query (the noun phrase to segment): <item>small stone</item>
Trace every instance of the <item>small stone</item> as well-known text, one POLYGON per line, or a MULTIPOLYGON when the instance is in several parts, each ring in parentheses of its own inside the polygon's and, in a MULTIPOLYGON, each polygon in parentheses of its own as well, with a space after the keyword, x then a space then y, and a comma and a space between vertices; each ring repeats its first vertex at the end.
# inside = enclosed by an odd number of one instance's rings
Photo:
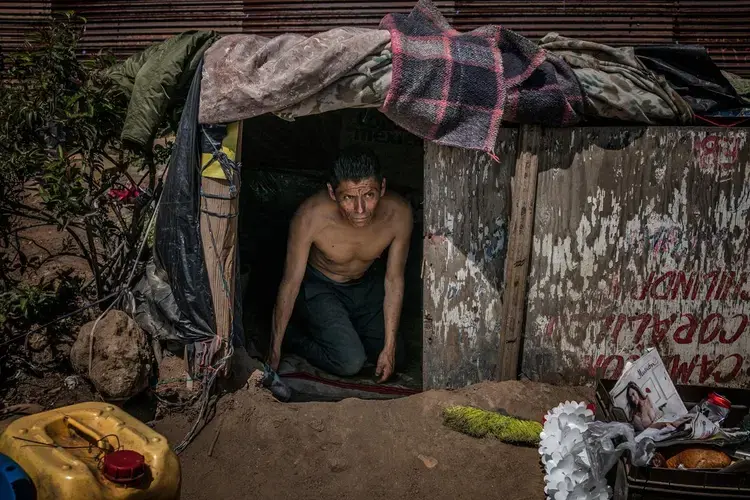
POLYGON ((261 370, 256 370, 252 372, 247 381, 247 387, 261 387, 264 375, 261 370))
POLYGON ((348 469, 349 467, 347 463, 341 460, 337 459, 333 459, 329 461, 329 465, 330 471, 335 473, 342 472, 348 469))
POLYGON ((81 381, 79 377, 75 375, 70 375, 64 379, 64 383, 65 387, 69 390, 73 390, 77 388, 81 381))
POLYGON ((421 460, 428 469, 432 469, 438 465, 438 460, 433 457, 420 454, 417 457, 421 460))
POLYGON ((29 354, 29 359, 33 365, 43 370, 50 368, 55 365, 55 353, 47 335, 41 332, 35 332, 28 336, 27 343, 29 354))
POLYGON ((45 348, 49 346, 49 341, 47 337, 44 333, 36 332, 29 335, 27 343, 29 349, 36 352, 44 350, 45 348))
POLYGON ((322 432, 325 428, 325 425, 323 421, 319 419, 313 419, 309 424, 312 429, 318 432, 322 432))
POLYGON ((46 347, 40 350, 36 351, 31 350, 30 355, 30 360, 32 364, 41 369, 44 370, 54 367, 56 361, 54 352, 52 346, 48 345, 46 347))

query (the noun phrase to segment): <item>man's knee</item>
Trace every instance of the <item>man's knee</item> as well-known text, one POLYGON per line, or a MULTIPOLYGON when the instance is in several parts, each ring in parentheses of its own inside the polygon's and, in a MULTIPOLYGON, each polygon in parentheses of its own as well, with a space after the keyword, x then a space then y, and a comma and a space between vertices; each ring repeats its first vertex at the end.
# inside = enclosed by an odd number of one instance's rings
POLYGON ((331 360, 331 370, 334 375, 343 376, 353 376, 359 373, 362 369, 366 361, 366 355, 364 350, 361 346, 358 350, 353 348, 340 353, 336 358, 331 360))

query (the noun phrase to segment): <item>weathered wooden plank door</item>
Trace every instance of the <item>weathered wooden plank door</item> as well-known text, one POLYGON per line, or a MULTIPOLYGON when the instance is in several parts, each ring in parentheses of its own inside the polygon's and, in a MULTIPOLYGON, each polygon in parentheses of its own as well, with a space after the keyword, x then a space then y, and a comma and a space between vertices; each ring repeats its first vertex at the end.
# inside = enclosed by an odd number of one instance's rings
POLYGON ((750 333, 750 229, 750 149, 747 129, 634 127, 545 130, 540 150, 533 246, 525 327, 523 371, 534 379, 571 383, 590 380, 599 369, 608 378, 618 378, 627 360, 639 357, 648 347, 656 346, 676 382, 739 387, 748 384, 750 333))
POLYGON ((516 159, 517 130, 502 129, 496 152, 499 163, 486 154, 428 143, 425 156, 423 287, 424 312, 423 335, 423 389, 460 387, 497 377, 500 354, 500 331, 505 259, 510 202, 510 178, 516 159))

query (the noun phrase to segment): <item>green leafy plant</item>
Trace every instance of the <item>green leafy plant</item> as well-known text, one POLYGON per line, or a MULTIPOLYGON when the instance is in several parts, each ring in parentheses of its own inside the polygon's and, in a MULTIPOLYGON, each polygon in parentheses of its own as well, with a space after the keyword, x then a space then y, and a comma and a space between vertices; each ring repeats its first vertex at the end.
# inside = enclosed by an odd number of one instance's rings
POLYGON ((153 162, 121 148, 119 136, 127 107, 127 97, 103 71, 115 61, 104 52, 86 60, 80 57, 79 44, 86 20, 69 13, 54 19, 31 36, 23 51, 6 56, 6 73, 0 81, 0 177, 0 246, 5 247, 11 256, 0 260, 0 278, 18 281, 28 263, 21 245, 25 230, 38 225, 52 225, 67 234, 77 254, 86 259, 93 279, 87 284, 95 287, 95 294, 99 299, 122 285, 145 225, 154 185, 153 162), (150 191, 139 188, 148 175, 150 191))
POLYGON ((73 277, 68 273, 64 273, 49 280, 44 280, 37 284, 22 283, 11 289, 0 294, 0 330, 6 327, 7 323, 13 321, 17 327, 22 325, 28 327, 48 317, 51 313, 65 308, 70 300, 74 299, 76 285, 80 286, 80 281, 73 277))

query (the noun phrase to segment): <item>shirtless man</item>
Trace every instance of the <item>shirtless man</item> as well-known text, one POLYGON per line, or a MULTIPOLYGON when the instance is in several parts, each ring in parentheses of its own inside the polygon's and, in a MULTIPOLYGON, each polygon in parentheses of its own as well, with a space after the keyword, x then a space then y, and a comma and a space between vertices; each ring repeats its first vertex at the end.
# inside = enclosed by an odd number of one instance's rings
POLYGON ((386 191, 386 182, 381 174, 377 159, 369 152, 354 149, 343 153, 334 163, 327 189, 309 198, 299 207, 290 224, 285 267, 273 314, 272 337, 269 364, 274 370, 278 369, 282 347, 303 356, 312 364, 332 374, 350 376, 357 374, 368 360, 375 363, 380 382, 387 381, 403 358, 402 339, 397 335, 404 290, 404 272, 412 227, 412 215, 410 205, 398 195, 386 191), (379 258, 388 247, 387 262, 384 274, 379 258))

